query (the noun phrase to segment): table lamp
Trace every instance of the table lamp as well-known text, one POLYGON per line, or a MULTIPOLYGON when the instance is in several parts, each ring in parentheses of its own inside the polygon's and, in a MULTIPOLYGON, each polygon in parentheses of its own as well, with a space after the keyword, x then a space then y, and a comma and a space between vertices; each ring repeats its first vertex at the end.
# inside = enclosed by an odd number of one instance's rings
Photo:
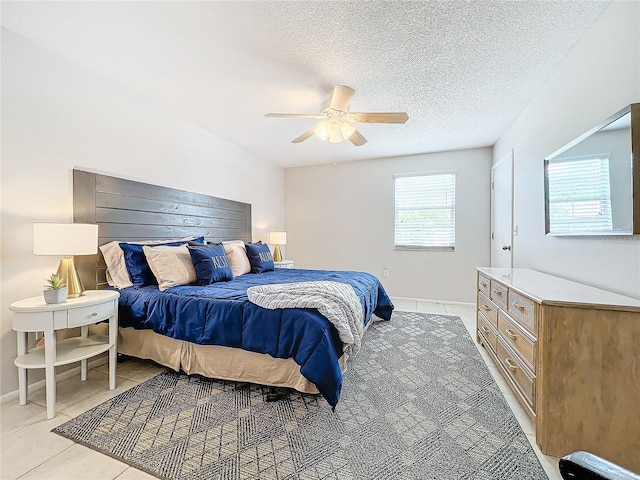
POLYGON ((74 262, 73 255, 89 255, 97 253, 98 235, 98 225, 88 224, 33 223, 33 253, 37 255, 49 255, 64 256, 59 265, 57 275, 64 279, 68 288, 68 298, 78 297, 84 294, 84 288, 77 272, 74 262))
POLYGON ((269 244, 275 245, 274 250, 273 258, 275 262, 279 262, 283 260, 280 249, 280 245, 286 245, 286 232, 269 232, 269 244))

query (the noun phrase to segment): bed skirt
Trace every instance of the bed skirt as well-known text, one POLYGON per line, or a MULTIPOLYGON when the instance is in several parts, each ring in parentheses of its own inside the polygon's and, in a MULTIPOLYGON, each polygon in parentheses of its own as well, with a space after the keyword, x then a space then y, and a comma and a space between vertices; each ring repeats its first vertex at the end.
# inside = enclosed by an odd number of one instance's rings
MULTIPOLYGON (((300 366, 292 359, 274 358, 267 354, 256 353, 236 348, 196 344, 163 336, 150 330, 139 330, 129 327, 120 327, 118 337, 118 353, 142 359, 149 359, 176 371, 181 370, 188 374, 196 374, 211 378, 252 383, 270 386, 291 388, 304 393, 319 394, 316 386, 300 374, 300 366)), ((339 359, 341 370, 345 372, 347 355, 345 354, 339 359)))

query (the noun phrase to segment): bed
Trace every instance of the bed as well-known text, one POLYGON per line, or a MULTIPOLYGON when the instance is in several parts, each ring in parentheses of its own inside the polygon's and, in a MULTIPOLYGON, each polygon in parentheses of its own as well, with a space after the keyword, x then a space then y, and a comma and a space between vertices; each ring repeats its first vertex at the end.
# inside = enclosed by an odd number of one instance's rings
MULTIPOLYGON (((315 308, 264 308, 249 300, 248 292, 270 285, 309 285, 313 283, 349 285, 361 309, 361 327, 365 330, 375 316, 388 321, 394 306, 376 276, 363 272, 286 269, 269 269, 260 273, 235 274, 230 280, 203 285, 166 284, 160 279, 159 285, 141 283, 121 288, 118 351, 123 354, 153 360, 172 369, 214 378, 290 388, 307 393, 320 393, 333 408, 338 403, 344 371, 348 357, 342 335, 330 321, 315 308)), ((182 241, 192 236, 196 243, 240 241, 251 243, 251 205, 74 169, 74 222, 98 223, 100 247, 117 242, 120 246, 181 237, 182 241)), ((115 288, 108 285, 105 255, 82 257, 78 265, 85 288, 115 288)))

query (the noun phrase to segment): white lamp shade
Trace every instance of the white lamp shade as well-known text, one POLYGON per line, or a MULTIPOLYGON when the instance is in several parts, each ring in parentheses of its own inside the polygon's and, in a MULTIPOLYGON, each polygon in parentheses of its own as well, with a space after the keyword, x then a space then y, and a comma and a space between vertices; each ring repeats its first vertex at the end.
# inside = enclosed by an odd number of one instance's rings
POLYGON ((37 255, 88 255, 97 253, 98 233, 98 225, 88 224, 67 224, 45 223, 33 223, 33 253, 37 255))
POLYGON ((269 242, 267 243, 274 245, 286 245, 286 232, 269 232, 269 242))

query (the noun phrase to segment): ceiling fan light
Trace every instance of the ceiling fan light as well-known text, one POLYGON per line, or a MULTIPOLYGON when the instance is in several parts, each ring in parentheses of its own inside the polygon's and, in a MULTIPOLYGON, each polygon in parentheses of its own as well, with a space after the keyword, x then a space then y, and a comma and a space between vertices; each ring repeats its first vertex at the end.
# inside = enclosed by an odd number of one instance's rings
POLYGON ((332 143, 338 143, 344 140, 341 135, 340 125, 337 121, 327 120, 320 123, 314 130, 314 134, 324 141, 328 141, 332 143))
POLYGON ((340 129, 343 140, 347 140, 348 139, 355 133, 356 129, 351 123, 344 121, 340 123, 340 129))
POLYGON ((334 143, 341 143, 344 139, 342 135, 341 126, 340 122, 335 120, 329 122, 328 138, 329 142, 334 143))
POLYGON ((324 141, 327 141, 329 136, 328 125, 329 121, 324 121, 319 124, 314 130, 314 134, 319 138, 324 141))
POLYGON ((327 120, 320 123, 314 130, 314 134, 324 141, 328 141, 331 143, 339 143, 351 137, 356 130, 355 127, 348 122, 332 120, 327 120))

